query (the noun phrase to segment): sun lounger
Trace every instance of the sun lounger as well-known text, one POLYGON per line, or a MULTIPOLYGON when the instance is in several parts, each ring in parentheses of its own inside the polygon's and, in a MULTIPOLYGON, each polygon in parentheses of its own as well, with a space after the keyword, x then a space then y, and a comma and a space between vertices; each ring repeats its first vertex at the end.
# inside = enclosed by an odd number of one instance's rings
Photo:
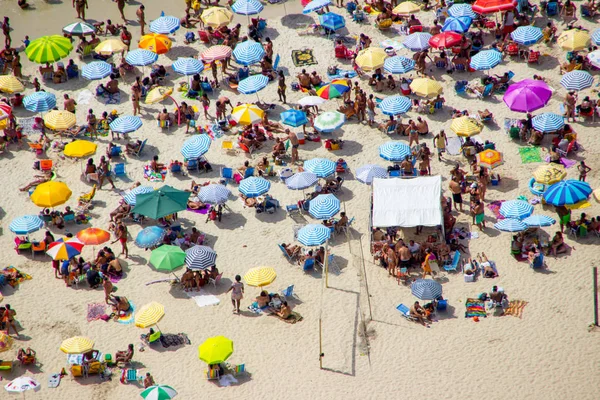
POLYGON ((410 310, 407 306, 403 304, 399 304, 396 308, 401 314, 403 317, 410 321, 416 321, 416 319, 410 315, 410 310))
POLYGON ((458 270, 459 265, 461 257, 461 255, 459 251, 458 250, 454 252, 454 254, 451 263, 445 264, 443 267, 445 271, 450 272, 457 272, 458 270))
POLYGON ((285 289, 281 291, 281 293, 284 297, 288 298, 292 297, 294 298, 298 298, 298 297, 294 292, 294 285, 290 285, 285 289))
POLYGON ((278 246, 285 256, 287 260, 291 263, 294 263, 294 259, 288 254, 284 247, 280 244, 278 244, 278 246))

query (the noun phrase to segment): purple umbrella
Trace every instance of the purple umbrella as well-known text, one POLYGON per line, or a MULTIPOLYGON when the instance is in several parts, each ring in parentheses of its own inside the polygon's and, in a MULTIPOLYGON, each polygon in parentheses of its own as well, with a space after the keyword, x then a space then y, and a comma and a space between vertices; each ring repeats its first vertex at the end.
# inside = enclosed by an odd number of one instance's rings
POLYGON ((548 102, 552 95, 552 90, 544 81, 529 79, 524 79, 510 86, 507 90, 503 98, 504 101, 512 111, 523 112, 531 112, 539 109, 545 106, 548 102))

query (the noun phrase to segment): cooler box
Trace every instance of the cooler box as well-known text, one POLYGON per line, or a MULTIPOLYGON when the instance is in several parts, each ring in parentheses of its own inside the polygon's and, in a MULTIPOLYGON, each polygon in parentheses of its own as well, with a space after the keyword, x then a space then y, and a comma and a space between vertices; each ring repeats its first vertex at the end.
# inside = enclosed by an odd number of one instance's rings
POLYGON ((300 145, 304 145, 305 143, 305 138, 304 134, 300 133, 298 133, 297 136, 298 140, 300 145))

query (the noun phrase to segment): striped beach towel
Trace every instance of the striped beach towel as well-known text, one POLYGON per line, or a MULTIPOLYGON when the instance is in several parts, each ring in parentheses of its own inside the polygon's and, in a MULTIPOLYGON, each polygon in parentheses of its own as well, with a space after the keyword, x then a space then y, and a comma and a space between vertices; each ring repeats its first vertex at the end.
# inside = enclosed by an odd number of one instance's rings
POLYGON ((466 309, 465 316, 466 318, 479 317, 487 317, 487 314, 485 310, 485 302, 480 300, 476 298, 468 298, 466 302, 466 309))
POLYGON ((528 302, 521 300, 513 300, 509 302, 509 305, 506 310, 505 310, 503 315, 509 315, 514 316, 519 318, 523 318, 522 317, 523 310, 528 303, 528 302))

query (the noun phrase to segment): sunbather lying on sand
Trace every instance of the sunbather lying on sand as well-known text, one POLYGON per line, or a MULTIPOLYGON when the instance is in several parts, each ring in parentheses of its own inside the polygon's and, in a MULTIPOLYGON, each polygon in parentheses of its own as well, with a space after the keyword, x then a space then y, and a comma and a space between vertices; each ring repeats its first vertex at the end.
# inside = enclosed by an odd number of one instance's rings
POLYGON ((45 172, 40 175, 35 175, 35 180, 29 183, 25 186, 19 189, 21 191, 26 191, 30 189, 31 188, 43 183, 50 181, 52 174, 49 170, 48 172, 45 172))
POLYGON ((197 197, 192 197, 188 200, 187 205, 187 207, 192 210, 198 210, 204 208, 206 205, 197 197))

